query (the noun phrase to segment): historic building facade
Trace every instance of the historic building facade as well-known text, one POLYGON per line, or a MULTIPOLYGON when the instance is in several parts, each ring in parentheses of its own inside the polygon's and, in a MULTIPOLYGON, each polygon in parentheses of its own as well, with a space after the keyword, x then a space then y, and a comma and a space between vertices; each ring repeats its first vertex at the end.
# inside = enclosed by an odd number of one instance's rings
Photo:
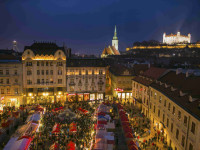
POLYGON ((106 66, 103 60, 101 59, 68 59, 66 65, 67 63, 66 73, 67 71, 67 97, 68 101, 78 101, 97 100, 103 100, 105 96, 106 73, 106 66))
POLYGON ((142 108, 142 112, 150 119, 153 126, 161 138, 168 143, 166 144, 176 150, 182 150, 186 149, 191 150, 199 149, 200 135, 200 116, 199 101, 200 103, 199 94, 199 85, 200 79, 199 77, 189 76, 188 73, 184 74, 179 71, 181 70, 174 71, 170 71, 168 70, 164 72, 164 74, 160 72, 160 76, 156 79, 148 78, 144 75, 137 77, 133 80, 133 97, 136 93, 141 95, 142 108), (138 93, 138 91, 144 93, 142 94, 138 93), (147 93, 143 92, 147 90, 147 93))
MULTIPOLYGON (((7 54, 1 54, 0 57, 0 110, 2 110, 2 107, 5 106, 14 106, 19 107, 22 103, 23 105, 23 101, 22 82, 22 66, 21 62, 19 58, 11 54, 7 54)), ((10 50, 5 50, 8 51, 10 50)))
POLYGON ((174 34, 166 35, 166 33, 163 34, 163 43, 167 44, 171 44, 169 45, 174 44, 187 43, 191 43, 191 35, 189 32, 188 36, 182 35, 181 36, 180 32, 177 32, 177 34, 174 34))
POLYGON ((30 103, 42 103, 46 102, 65 101, 66 99, 66 57, 64 49, 64 47, 59 47, 54 43, 34 43, 30 46, 26 46, 22 55, 23 73, 23 79, 24 99, 25 103, 29 104, 30 103))

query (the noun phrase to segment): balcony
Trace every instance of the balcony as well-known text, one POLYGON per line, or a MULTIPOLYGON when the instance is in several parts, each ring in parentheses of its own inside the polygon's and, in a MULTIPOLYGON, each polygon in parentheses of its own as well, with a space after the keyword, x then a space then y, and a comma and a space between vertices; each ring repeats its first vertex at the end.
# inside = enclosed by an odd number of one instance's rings
POLYGON ((98 84, 99 85, 103 85, 105 83, 103 81, 99 81, 98 84))
POLYGON ((71 86, 75 86, 75 83, 74 82, 70 82, 69 85, 71 86))

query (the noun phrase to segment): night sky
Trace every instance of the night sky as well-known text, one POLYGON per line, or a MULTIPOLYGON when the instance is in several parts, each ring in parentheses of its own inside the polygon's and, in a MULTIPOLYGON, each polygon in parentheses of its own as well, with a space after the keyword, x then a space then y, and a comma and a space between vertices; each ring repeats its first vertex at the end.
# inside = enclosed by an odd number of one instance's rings
POLYGON ((75 53, 100 54, 105 46, 111 44, 115 23, 117 26, 118 35, 119 41, 119 50, 124 51, 126 47, 131 46, 133 42, 153 39, 162 41, 163 32, 170 33, 175 33, 179 30, 183 34, 192 33, 192 42, 195 42, 200 39, 200 0, 0 0, 0 49, 12 48, 12 41, 17 40, 19 48, 22 52, 25 45, 31 45, 33 40, 40 41, 56 41, 57 44, 61 46, 64 41, 67 46, 72 48, 72 52, 75 53))

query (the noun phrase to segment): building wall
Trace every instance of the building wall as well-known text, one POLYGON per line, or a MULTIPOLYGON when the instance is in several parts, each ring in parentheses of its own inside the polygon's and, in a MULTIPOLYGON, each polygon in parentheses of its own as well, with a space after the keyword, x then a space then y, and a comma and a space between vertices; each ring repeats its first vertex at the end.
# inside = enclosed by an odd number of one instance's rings
POLYGON ((151 87, 150 88, 150 107, 149 111, 150 115, 150 118, 157 130, 162 131, 161 133, 166 139, 169 146, 171 142, 171 147, 174 149, 182 150, 186 149, 188 150, 192 144, 193 150, 199 149, 200 135, 200 121, 198 120, 186 111, 185 110, 163 94, 157 90, 151 87), (195 124, 194 132, 192 132, 192 124, 195 124))
POLYGON ((22 85, 22 64, 19 62, 12 62, 7 63, 0 63, 0 94, 1 100, 0 107, 4 106, 14 106, 19 107, 22 103, 23 105, 23 101, 22 94, 23 96, 22 85))
POLYGON ((67 67, 66 71, 67 73, 67 86, 68 100, 70 101, 77 100, 81 101, 82 100, 86 100, 103 99, 105 94, 106 78, 106 67, 67 67))
POLYGON ((113 96, 118 98, 123 103, 127 102, 128 100, 131 104, 132 102, 132 91, 131 93, 132 85, 132 80, 135 76, 132 75, 128 76, 129 75, 123 76, 124 75, 120 76, 116 75, 110 72, 109 73, 111 81, 111 89, 113 96), (116 88, 123 89, 123 91, 117 91, 114 89, 118 89, 116 88))
POLYGON ((24 95, 24 99, 26 103, 50 102, 59 101, 65 101, 66 97, 64 92, 66 91, 66 57, 63 51, 61 50, 57 50, 55 54, 42 56, 44 55, 35 55, 32 50, 26 49, 28 50, 25 50, 22 56, 23 72, 23 81, 24 95))

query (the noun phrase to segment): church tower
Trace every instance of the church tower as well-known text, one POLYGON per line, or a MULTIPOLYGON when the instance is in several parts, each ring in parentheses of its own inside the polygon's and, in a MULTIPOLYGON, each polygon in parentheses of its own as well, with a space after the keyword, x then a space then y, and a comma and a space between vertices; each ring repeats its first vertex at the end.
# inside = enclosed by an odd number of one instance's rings
POLYGON ((115 24, 114 37, 113 35, 112 46, 113 46, 117 49, 115 50, 118 50, 118 44, 117 31, 116 26, 115 24))

